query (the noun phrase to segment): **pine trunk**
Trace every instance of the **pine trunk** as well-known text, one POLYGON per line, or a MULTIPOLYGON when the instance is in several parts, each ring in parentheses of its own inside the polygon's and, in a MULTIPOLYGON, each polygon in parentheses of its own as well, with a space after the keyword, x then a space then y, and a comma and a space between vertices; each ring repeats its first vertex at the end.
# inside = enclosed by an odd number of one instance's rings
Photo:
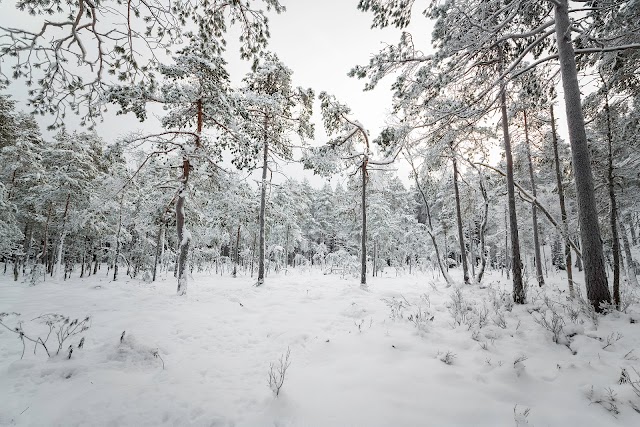
POLYGON ((121 197, 120 203, 118 228, 115 241, 116 246, 115 251, 115 255, 113 263, 114 272, 113 279, 115 281, 117 280, 118 270, 118 264, 120 253, 120 237, 122 225, 122 210, 123 206, 124 192, 121 197))
POLYGON ((607 127, 608 157, 608 171, 607 178, 610 206, 610 224, 612 236, 613 275, 613 298, 617 309, 621 308, 620 307, 620 249, 617 222, 618 224, 617 201, 616 203, 614 176, 613 157, 613 138, 611 126, 610 108, 608 98, 608 94, 605 94, 605 111, 607 127))
MULTIPOLYGON (((187 262, 187 257, 191 239, 190 233, 185 226, 185 212, 184 207, 186 196, 186 187, 188 176, 188 171, 183 186, 178 195, 176 206, 176 222, 179 248, 177 276, 178 282, 177 291, 177 295, 181 296, 186 295, 188 282, 187 279, 188 275, 186 266, 187 262)), ((189 161, 185 159, 186 168, 189 168, 189 161)))
POLYGON ((582 258, 584 262, 587 297, 597 311, 601 311, 600 303, 611 303, 611 298, 607 281, 594 189, 590 158, 581 103, 581 97, 574 51, 571 40, 571 33, 568 6, 568 0, 555 0, 555 27, 559 58, 565 102, 565 106, 572 154, 572 163, 576 185, 582 249, 582 258))
MULTIPOLYGON (((542 260, 540 248, 538 223, 537 216, 537 207, 534 202, 532 205, 532 222, 534 243, 536 275, 539 287, 544 285, 544 278, 542 268, 542 260)), ((528 128, 527 114, 525 110, 524 113, 525 145, 528 162, 529 173, 533 198, 537 200, 537 193, 530 147, 528 128)))
POLYGON ((513 168, 513 162, 510 136, 508 126, 508 121, 506 99, 506 90, 503 83, 501 87, 500 94, 503 134, 506 164, 508 202, 509 220, 511 240, 512 263, 513 297, 515 303, 520 304, 524 304, 526 299, 522 276, 522 265, 520 253, 517 218, 516 213, 515 192, 513 168))
POLYGON ((465 246, 462 219, 458 181, 458 177, 457 162, 454 151, 453 142, 450 143, 453 166, 453 177, 456 211, 456 215, 458 231, 458 238, 459 242, 462 266, 463 266, 463 276, 465 284, 469 284, 469 277, 467 261, 467 256, 465 246))
POLYGON ((288 250, 289 246, 289 238, 290 226, 291 225, 287 224, 286 232, 285 247, 285 272, 288 268, 289 263, 288 260, 289 254, 288 250))
POLYGON ((59 279, 60 274, 60 270, 62 266, 62 262, 64 246, 64 243, 66 235, 66 223, 68 212, 70 200, 70 192, 68 194, 65 205, 65 209, 63 215, 61 227, 61 231, 59 241, 57 253, 57 258, 55 268, 55 279, 59 279))
MULTIPOLYGON (((411 157, 409 153, 407 158, 409 161, 412 168, 413 174, 417 188, 425 205, 425 209, 427 216, 428 227, 427 232, 432 242, 436 255, 438 266, 447 285, 451 285, 451 279, 448 274, 448 266, 443 265, 443 261, 440 255, 439 248, 433 228, 430 207, 425 193, 419 181, 419 178, 411 157)), ((445 233, 445 246, 446 244, 446 231, 445 233)))
POLYGON ((483 217, 479 232, 480 234, 480 247, 481 265, 475 280, 477 283, 481 283, 486 268, 487 260, 485 244, 486 244, 486 231, 488 220, 489 204, 489 200, 484 182, 484 178, 478 170, 479 176, 479 182, 480 188, 484 203, 484 210, 483 217))
POLYGON ((268 167, 268 153, 269 147, 266 133, 268 122, 265 117, 265 138, 263 144, 263 162, 261 188, 261 196, 259 218, 259 241, 258 278, 256 286, 260 286, 264 283, 265 267, 265 252, 266 248, 265 237, 265 224, 266 202, 266 183, 268 167))
POLYGON ((367 258, 366 251, 366 236, 367 230, 366 207, 366 194, 367 172, 367 167, 368 157, 364 156, 361 168, 362 182, 361 207, 362 213, 362 223, 361 246, 361 277, 360 284, 361 288, 365 289, 367 288, 366 277, 366 273, 367 267, 366 262, 367 258))
POLYGON ((234 267, 232 276, 237 278, 237 269, 239 262, 239 248, 241 225, 238 225, 237 230, 235 246, 234 267))
POLYGON ((626 261, 626 274, 629 282, 632 286, 636 288, 638 287, 638 283, 636 275, 635 261, 633 259, 626 230, 623 223, 619 221, 619 227, 622 238, 626 261))
POLYGON ((156 242, 156 248, 154 262, 153 272, 152 277, 152 281, 155 281, 157 276, 157 270, 158 266, 161 261, 162 248, 164 245, 164 240, 165 226, 164 213, 160 217, 160 222, 157 235, 156 242))
POLYGON ((553 105, 551 105, 550 110, 552 138, 552 142, 554 154, 554 160, 556 176, 556 181, 558 192, 562 224, 562 229, 564 236, 565 258, 566 269, 568 282, 568 286, 570 298, 574 298, 575 294, 572 270, 573 269, 572 262, 571 248, 569 243, 568 222, 568 217, 565 204, 561 169, 559 157, 558 146, 553 105))

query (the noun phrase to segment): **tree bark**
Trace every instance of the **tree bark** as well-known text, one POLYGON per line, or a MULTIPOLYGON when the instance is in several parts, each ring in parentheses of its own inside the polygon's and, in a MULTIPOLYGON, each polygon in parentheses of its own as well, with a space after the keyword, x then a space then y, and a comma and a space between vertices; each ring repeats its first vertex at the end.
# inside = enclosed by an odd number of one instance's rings
POLYGON ((64 247, 64 243, 66 235, 66 223, 68 212, 70 200, 70 194, 69 192, 66 200, 65 207, 62 219, 61 229, 58 247, 57 254, 57 259, 55 267, 55 278, 59 279, 64 247))
POLYGON ((362 224, 361 247, 361 273, 360 288, 367 289, 366 276, 367 267, 366 263, 367 259, 366 246, 367 221, 366 216, 366 195, 367 173, 367 169, 368 157, 365 155, 363 159, 361 168, 362 182, 361 207, 362 211, 362 224))
POLYGON ((285 249, 285 273, 288 268, 289 262, 288 263, 289 251, 289 238, 290 226, 288 223, 286 229, 285 249))
POLYGON ((158 264, 161 262, 161 255, 164 244, 165 223, 164 212, 160 215, 160 222, 158 230, 156 241, 156 251, 154 261, 154 266, 153 270, 152 281, 156 280, 158 264))
POLYGON ((260 209, 259 216, 259 248, 258 271, 258 278, 256 286, 260 286, 264 283, 265 267, 265 224, 266 202, 266 183, 268 167, 268 161, 269 145, 267 137, 267 131, 268 121, 265 116, 265 134, 263 144, 263 163, 262 170, 261 193, 260 209))
POLYGON ((638 287, 638 283, 636 275, 635 261, 634 261, 632 256, 628 238, 626 233, 626 229, 621 221, 619 221, 620 235, 621 233, 622 238, 626 261, 626 271, 628 280, 631 285, 636 288, 638 287))
MULTIPOLYGON (((538 223, 537 216, 537 206, 532 203, 532 222, 534 243, 536 275, 539 287, 544 285, 544 278, 542 268, 542 260, 540 248, 538 223)), ((523 111, 524 117, 525 141, 525 145, 528 162, 528 166, 531 184, 532 194, 535 200, 537 196, 535 178, 531 154, 528 127, 527 115, 526 110, 523 111)))
POLYGON ((183 162, 185 174, 183 185, 179 192, 176 204, 176 221, 179 249, 177 279, 178 277, 177 295, 180 296, 186 295, 188 282, 187 279, 187 274, 188 276, 186 265, 188 252, 190 244, 191 238, 190 232, 185 228, 185 212, 184 207, 186 196, 186 192, 188 177, 189 160, 185 159, 183 162))
POLYGON ((522 278, 522 265, 520 253, 517 218, 516 214, 515 191, 513 167, 513 162, 510 136, 508 126, 508 122, 505 84, 501 82, 500 95, 503 135, 506 163, 508 202, 510 232, 511 238, 512 265, 513 295, 514 302, 518 304, 524 304, 526 299, 522 278))
POLYGON ((114 270, 113 280, 116 281, 118 273, 118 259, 120 255, 120 237, 122 225, 122 211, 124 195, 124 191, 121 196, 119 213, 119 217, 118 228, 116 236, 116 242, 115 255, 113 264, 114 270))
POLYGON ((556 178, 561 213, 562 229, 564 236, 564 240, 565 260, 569 292, 570 298, 574 299, 575 295, 574 284, 572 270, 572 259, 571 250, 569 242, 568 225, 568 217, 565 204, 561 169, 559 157, 558 146, 553 105, 551 105, 550 109, 552 140, 556 178))
POLYGON ((469 285, 469 275, 468 270, 466 248, 465 248, 462 218, 460 203, 460 199, 458 181, 458 177, 457 162, 454 150, 453 141, 450 144, 453 167, 453 180, 455 197, 456 213, 458 232, 458 237, 462 262, 464 283, 469 285))
POLYGON ((235 247, 234 266, 233 270, 232 277, 237 277, 237 269, 239 262, 239 247, 240 237, 241 225, 239 224, 237 228, 236 240, 235 247))
POLYGON ((608 90, 605 90, 605 111, 607 130, 608 154, 607 180, 610 205, 610 224, 612 236, 613 275, 613 298, 617 309, 620 308, 620 250, 617 222, 618 224, 617 202, 615 192, 613 156, 613 138, 611 126, 611 122, 610 107, 608 97, 608 90))
MULTIPOLYGON (((486 245, 486 230, 488 221, 489 201, 488 195, 486 189, 484 178, 481 172, 476 168, 479 175, 479 184, 484 203, 484 211, 482 221, 479 232, 480 242, 480 247, 481 265, 475 280, 477 283, 481 283, 483 278, 486 267, 487 261, 485 243, 486 245)), ((476 167, 472 165, 474 168, 476 167)))
POLYGON ((588 299, 597 311, 601 311, 600 304, 612 302, 608 286, 602 247, 602 243, 598 220, 590 158, 581 103, 581 98, 574 52, 571 40, 570 20, 568 10, 568 0, 555 0, 555 27, 559 58, 565 102, 565 106, 572 154, 572 164, 575 177, 582 247, 582 256, 585 272, 585 281, 588 299))

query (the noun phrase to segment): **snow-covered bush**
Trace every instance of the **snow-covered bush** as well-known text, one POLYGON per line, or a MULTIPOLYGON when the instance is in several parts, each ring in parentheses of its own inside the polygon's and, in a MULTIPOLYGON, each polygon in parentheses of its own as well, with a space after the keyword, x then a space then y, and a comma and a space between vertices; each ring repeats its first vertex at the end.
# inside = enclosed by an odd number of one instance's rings
MULTIPOLYGON (((83 319, 72 319, 60 314, 46 314, 31 320, 45 325, 49 328, 45 339, 35 335, 27 334, 23 328, 23 321, 18 321, 16 326, 12 328, 3 322, 6 317, 19 317, 20 313, 0 313, 0 325, 12 332, 18 335, 23 347, 22 351, 21 360, 23 358, 26 348, 26 342, 31 342, 34 346, 34 355, 38 346, 43 347, 49 358, 59 354, 62 349, 68 344, 70 340, 88 330, 90 326, 90 316, 87 316, 83 319), (55 353, 47 347, 47 343, 52 335, 56 337, 58 346, 55 353)), ((74 348, 83 348, 84 342, 84 336, 79 341, 76 347, 71 343, 67 348, 67 358, 70 359, 74 348)))

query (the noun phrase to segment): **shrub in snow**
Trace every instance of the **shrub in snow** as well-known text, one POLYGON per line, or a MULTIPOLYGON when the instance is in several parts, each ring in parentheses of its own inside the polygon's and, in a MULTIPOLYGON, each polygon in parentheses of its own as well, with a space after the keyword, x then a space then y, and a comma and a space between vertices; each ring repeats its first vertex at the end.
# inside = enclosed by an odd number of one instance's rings
POLYGON ((29 286, 34 286, 44 281, 44 274, 45 276, 44 267, 42 264, 35 264, 32 269, 30 274, 29 281, 29 286))
POLYGON ((530 408, 524 408, 524 410, 520 411, 517 409, 518 405, 516 404, 514 407, 514 420, 516 424, 517 427, 524 426, 530 426, 528 419, 527 419, 530 413, 530 408))
MULTIPOLYGON (((640 373, 634 368, 632 368, 635 374, 635 375, 631 374, 625 369, 623 367, 619 381, 620 384, 628 384, 632 389, 636 396, 640 399, 640 373)), ((630 400, 629 402, 632 407, 636 412, 640 413, 640 402, 637 404, 630 400)))
MULTIPOLYGON (((58 345, 55 355, 58 355, 63 348, 68 344, 68 340, 80 334, 89 329, 90 325, 90 317, 87 316, 83 319, 72 319, 60 314, 47 314, 31 319, 48 326, 48 332, 46 338, 43 339, 39 336, 28 334, 23 330, 23 321, 18 321, 17 326, 11 328, 4 323, 4 319, 10 316, 19 316, 19 313, 0 313, 0 325, 12 332, 18 335, 23 347, 21 358, 23 358, 26 347, 26 342, 31 342, 34 346, 34 355, 36 352, 38 345, 42 346, 50 358, 53 354, 46 345, 52 335, 56 337, 58 345)), ((67 358, 70 359, 73 352, 74 345, 70 344, 66 350, 68 355, 67 358)), ((76 348, 82 348, 84 344, 84 337, 82 337, 76 348)))
POLYGON ((419 331, 425 331, 428 324, 434 320, 434 315, 431 314, 427 308, 430 306, 430 301, 428 295, 422 295, 419 303, 414 307, 403 295, 401 299, 394 297, 390 299, 382 299, 390 309, 390 317, 392 320, 405 319, 413 324, 419 331))
POLYGON ((551 309, 546 312, 538 314, 537 316, 532 312, 532 316, 535 322, 552 333, 553 334, 552 339, 555 343, 560 343, 565 344, 564 328, 565 324, 564 318, 555 311, 551 309), (551 314, 548 317, 547 312, 551 314))
POLYGON ((581 294, 578 287, 576 290, 576 299, 580 308, 580 312, 592 322, 596 331, 599 325, 600 315, 595 309, 592 304, 584 299, 581 294))
POLYGON ((466 325, 470 330, 475 322, 472 315, 473 308, 465 299, 461 288, 457 288, 451 293, 449 302, 446 306, 453 320, 452 326, 454 327, 462 325, 466 325))
POLYGON ((638 293, 637 289, 629 285, 622 287, 621 291, 620 312, 627 313, 630 306, 640 303, 640 296, 638 293))
POLYGON ((122 362, 133 365, 147 365, 154 363, 154 359, 158 359, 161 361, 163 370, 165 368, 165 364, 159 352, 159 349, 147 346, 141 343, 131 334, 127 334, 123 330, 116 350, 108 358, 111 360, 122 362))
POLYGON ((606 388, 603 392, 598 392, 594 391, 593 385, 587 393, 587 397, 592 404, 598 404, 600 405, 615 417, 620 413, 617 400, 617 395, 614 390, 610 388, 606 388))
POLYGON ((424 332, 427 328, 428 324, 434 320, 434 316, 430 314, 426 309, 425 311, 422 307, 418 307, 415 312, 414 312, 408 316, 407 320, 414 324, 417 329, 424 332))
POLYGON ((277 398, 284 383, 287 370, 290 365, 290 348, 288 348, 286 354, 281 355, 277 363, 270 363, 268 374, 268 384, 270 388, 277 398))
POLYGON ((501 327, 499 328, 506 329, 507 327, 507 323, 506 321, 504 312, 500 310, 496 311, 496 315, 493 320, 495 325, 501 327))
POLYGON ((438 351, 438 356, 439 360, 448 365, 452 365, 454 361, 457 356, 453 353, 451 351, 447 351, 447 352, 443 354, 439 352, 438 351))
POLYGON ((399 319, 403 319, 405 310, 409 308, 411 305, 403 295, 401 299, 394 297, 390 298, 392 299, 384 298, 382 299, 389 308, 390 310, 390 318, 393 320, 399 319))
POLYGON ((602 347, 603 350, 606 349, 617 342, 618 341, 623 338, 623 335, 618 332, 616 333, 612 333, 608 335, 604 341, 605 341, 605 343, 604 347, 602 347))

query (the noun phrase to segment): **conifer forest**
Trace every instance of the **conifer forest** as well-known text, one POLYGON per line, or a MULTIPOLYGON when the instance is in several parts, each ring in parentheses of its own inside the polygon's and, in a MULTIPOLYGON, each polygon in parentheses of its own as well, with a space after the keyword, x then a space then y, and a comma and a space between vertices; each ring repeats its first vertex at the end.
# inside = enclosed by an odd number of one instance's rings
POLYGON ((640 0, 4 0, 0 11, 0 426, 320 426, 640 426, 640 0))

